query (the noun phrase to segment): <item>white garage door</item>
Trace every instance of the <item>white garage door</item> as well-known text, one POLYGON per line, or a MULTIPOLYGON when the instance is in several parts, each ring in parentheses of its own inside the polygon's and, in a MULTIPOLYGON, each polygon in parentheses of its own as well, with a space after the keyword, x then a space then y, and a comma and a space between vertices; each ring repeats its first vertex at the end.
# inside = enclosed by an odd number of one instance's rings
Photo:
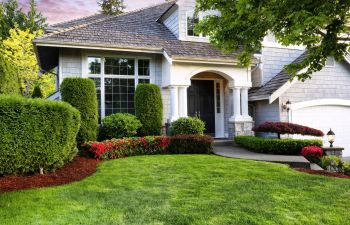
MULTIPOLYGON (((315 106, 297 109, 291 111, 291 122, 307 126, 321 130, 326 134, 331 128, 336 135, 336 139, 334 145, 343 147, 346 149, 343 153, 344 156, 350 156, 350 107, 346 106, 337 106, 324 105, 320 106, 315 106)), ((324 138, 325 145, 329 145, 326 135, 324 138)))

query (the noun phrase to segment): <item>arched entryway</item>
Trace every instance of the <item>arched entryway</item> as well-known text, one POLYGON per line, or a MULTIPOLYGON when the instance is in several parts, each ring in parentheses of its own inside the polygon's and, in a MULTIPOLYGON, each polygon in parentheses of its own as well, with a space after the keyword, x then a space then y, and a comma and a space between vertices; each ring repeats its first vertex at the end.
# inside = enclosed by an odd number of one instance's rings
POLYGON ((201 72, 192 77, 191 78, 191 85, 187 91, 187 103, 188 116, 197 117, 204 121, 206 125, 206 133, 214 137, 220 138, 221 137, 225 137, 225 90, 228 86, 229 81, 225 78, 217 73, 211 72, 201 72))

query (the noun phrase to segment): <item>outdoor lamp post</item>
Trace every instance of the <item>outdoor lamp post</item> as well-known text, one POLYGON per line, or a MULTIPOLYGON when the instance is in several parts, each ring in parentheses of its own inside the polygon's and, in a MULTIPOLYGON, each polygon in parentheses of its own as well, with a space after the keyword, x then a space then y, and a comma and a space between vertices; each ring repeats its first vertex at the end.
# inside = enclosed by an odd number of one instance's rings
POLYGON ((291 103, 289 99, 284 105, 283 103, 283 109, 289 112, 291 108, 291 103))
POLYGON ((335 133, 330 129, 331 130, 327 133, 327 137, 330 144, 330 147, 333 147, 333 144, 335 140, 335 133))

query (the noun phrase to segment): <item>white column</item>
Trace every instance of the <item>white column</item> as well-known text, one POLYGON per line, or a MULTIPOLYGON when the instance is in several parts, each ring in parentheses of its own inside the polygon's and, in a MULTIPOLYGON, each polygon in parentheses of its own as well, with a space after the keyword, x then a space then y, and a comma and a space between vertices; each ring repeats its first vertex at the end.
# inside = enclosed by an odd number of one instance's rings
POLYGON ((187 97, 187 86, 181 86, 183 87, 179 87, 179 117, 187 117, 188 115, 187 97))
POLYGON ((178 87, 174 86, 170 86, 170 94, 171 112, 171 121, 174 121, 178 119, 179 118, 178 95, 178 87))
POLYGON ((239 87, 234 87, 233 90, 233 115, 230 119, 230 121, 235 121, 240 120, 242 116, 241 115, 241 88, 239 87))
POLYGON ((243 120, 248 121, 252 121, 252 119, 249 115, 249 109, 248 102, 249 104, 248 93, 248 89, 250 88, 246 87, 243 87, 241 90, 241 104, 242 114, 243 120))

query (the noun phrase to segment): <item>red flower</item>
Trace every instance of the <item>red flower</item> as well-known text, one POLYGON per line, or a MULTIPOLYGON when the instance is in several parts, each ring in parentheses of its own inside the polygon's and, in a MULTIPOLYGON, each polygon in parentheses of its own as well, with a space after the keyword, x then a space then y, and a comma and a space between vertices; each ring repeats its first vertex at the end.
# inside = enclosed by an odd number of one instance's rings
POLYGON ((301 155, 305 157, 306 158, 312 158, 319 159, 323 156, 323 152, 322 148, 321 148, 317 146, 306 146, 308 147, 304 147, 301 152, 301 155))

